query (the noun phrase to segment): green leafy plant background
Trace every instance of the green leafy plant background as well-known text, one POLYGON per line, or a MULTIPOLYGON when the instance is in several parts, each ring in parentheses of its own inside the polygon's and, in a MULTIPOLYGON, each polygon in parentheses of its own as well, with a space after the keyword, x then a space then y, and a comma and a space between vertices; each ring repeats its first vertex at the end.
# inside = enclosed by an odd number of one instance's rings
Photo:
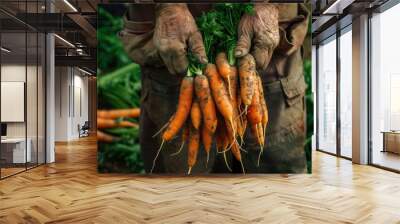
MULTIPOLYGON (((98 12, 98 28, 97 32, 98 44, 98 109, 115 109, 139 107, 140 99, 140 67, 132 62, 124 50, 121 42, 117 35, 119 31, 123 28, 123 18, 110 14, 105 8, 99 7, 98 12)), ((137 128, 115 128, 103 130, 107 133, 119 137, 119 141, 112 143, 98 143, 98 170, 101 172, 116 172, 139 173, 144 173, 143 162, 140 155, 139 132, 137 128)), ((311 85, 312 81, 311 70, 311 60, 307 58, 304 62, 304 74, 307 85, 305 100, 306 100, 307 120, 307 138, 304 147, 307 159, 307 171, 311 174, 311 141, 313 133, 313 95, 311 85)), ((138 123, 136 118, 131 120, 138 123)))
MULTIPOLYGON (((122 18, 111 15, 104 7, 98 7, 98 28, 97 32, 98 44, 98 79, 97 83, 98 97, 98 109, 112 109, 135 108, 140 106, 140 91, 141 87, 140 76, 140 69, 139 65, 133 63, 124 50, 121 42, 117 35, 119 31, 123 28, 123 22, 122 18)), ((111 143, 98 142, 98 170, 101 172, 111 172, 144 173, 144 168, 140 153, 139 136, 139 130, 136 128, 112 128, 103 130, 106 133, 118 137, 118 141, 111 143)), ((127 119, 137 123, 138 119, 127 119)))

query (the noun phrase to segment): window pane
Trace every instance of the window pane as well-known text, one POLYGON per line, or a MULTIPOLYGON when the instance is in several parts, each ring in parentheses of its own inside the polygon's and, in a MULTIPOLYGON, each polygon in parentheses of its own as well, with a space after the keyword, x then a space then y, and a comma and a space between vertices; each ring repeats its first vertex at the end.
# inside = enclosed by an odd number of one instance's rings
POLYGON ((2 135, 1 144, 1 169, 2 178, 25 170, 26 162, 31 162, 31 152, 30 141, 26 141, 26 131, 25 106, 26 76, 27 72, 26 61, 26 33, 24 32, 9 32, 1 34, 1 46, 6 50, 1 50, 1 104, 0 108, 1 112, 2 135))
POLYGON ((318 123, 318 146, 320 150, 322 150, 333 153, 336 153, 336 41, 334 37, 333 40, 323 45, 318 48, 318 109, 319 116, 318 123))
POLYGON ((352 158, 352 34, 351 30, 341 35, 340 40, 340 98, 340 109, 341 131, 341 155, 347 157, 352 158))
POLYGON ((400 51, 400 45, 397 43, 400 38, 400 30, 395 28, 400 20, 400 5, 397 5, 392 8, 380 14, 374 15, 371 21, 372 29, 372 59, 372 75, 371 79, 372 95, 371 103, 372 105, 371 117, 372 123, 372 162, 376 164, 394 169, 400 170, 400 113, 399 109, 400 81, 400 66, 398 54, 400 51), (381 132, 389 132, 386 136, 381 132))

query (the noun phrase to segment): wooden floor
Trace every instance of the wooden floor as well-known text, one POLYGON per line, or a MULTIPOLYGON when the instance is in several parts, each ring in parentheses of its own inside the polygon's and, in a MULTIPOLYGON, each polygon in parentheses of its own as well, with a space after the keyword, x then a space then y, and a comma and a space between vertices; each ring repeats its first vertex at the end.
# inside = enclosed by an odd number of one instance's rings
POLYGON ((291 175, 287 176, 275 175, 212 177, 194 177, 186 178, 170 177, 156 178, 114 174, 96 174, 96 145, 93 139, 87 138, 83 141, 57 146, 57 163, 40 167, 0 181, 0 223, 165 223, 375 223, 400 223, 400 175, 368 166, 352 165, 350 161, 340 159, 321 153, 314 153, 313 175, 291 175))
POLYGON ((373 163, 379 165, 393 169, 398 170, 400 170, 400 154, 397 154, 389 152, 382 152, 378 150, 375 150, 373 156, 373 163))

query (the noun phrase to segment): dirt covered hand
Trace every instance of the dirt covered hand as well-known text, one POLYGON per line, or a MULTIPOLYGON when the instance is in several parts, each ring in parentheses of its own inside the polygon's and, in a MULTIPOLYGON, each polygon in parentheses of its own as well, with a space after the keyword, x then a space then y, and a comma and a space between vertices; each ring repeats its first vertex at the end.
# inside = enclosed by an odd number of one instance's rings
POLYGON ((269 63, 274 50, 279 45, 279 15, 278 10, 275 6, 271 4, 260 3, 254 5, 254 12, 250 14, 244 14, 241 19, 238 29, 238 42, 235 51, 235 56, 239 58, 251 53, 255 59, 257 67, 257 69, 265 70, 269 63))
POLYGON ((171 74, 181 74, 185 73, 188 67, 188 58, 187 56, 188 48, 199 61, 199 62, 204 64, 207 63, 207 59, 202 37, 197 27, 195 20, 188 9, 186 4, 158 4, 156 7, 156 21, 153 39, 154 44, 165 65, 171 74))

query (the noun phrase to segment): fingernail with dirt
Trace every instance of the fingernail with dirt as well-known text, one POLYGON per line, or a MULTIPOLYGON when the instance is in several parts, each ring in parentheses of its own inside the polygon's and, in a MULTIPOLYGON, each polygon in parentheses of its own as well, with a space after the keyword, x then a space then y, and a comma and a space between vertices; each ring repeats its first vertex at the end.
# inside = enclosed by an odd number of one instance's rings
POLYGON ((242 56, 242 53, 244 53, 240 50, 236 50, 235 52, 235 56, 238 56, 236 57, 241 56, 242 56))

